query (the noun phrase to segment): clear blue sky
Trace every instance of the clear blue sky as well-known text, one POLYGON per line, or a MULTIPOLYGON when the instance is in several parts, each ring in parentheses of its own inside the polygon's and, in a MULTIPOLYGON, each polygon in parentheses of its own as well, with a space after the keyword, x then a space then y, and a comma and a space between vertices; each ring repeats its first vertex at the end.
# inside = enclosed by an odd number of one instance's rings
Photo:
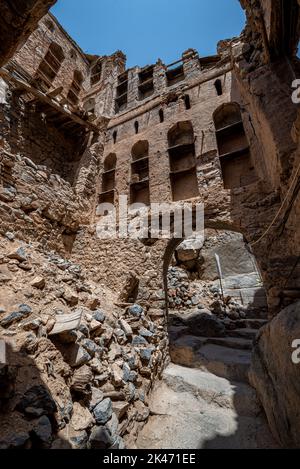
POLYGON ((100 55, 108 55, 120 49, 127 55, 127 66, 154 64, 159 57, 167 64, 179 59, 183 51, 189 48, 196 48, 201 56, 211 55, 215 53, 217 41, 239 35, 245 24, 245 17, 238 0, 84 0, 58 0, 57 4, 52 8, 52 12, 58 19, 62 25, 85 52, 100 55))

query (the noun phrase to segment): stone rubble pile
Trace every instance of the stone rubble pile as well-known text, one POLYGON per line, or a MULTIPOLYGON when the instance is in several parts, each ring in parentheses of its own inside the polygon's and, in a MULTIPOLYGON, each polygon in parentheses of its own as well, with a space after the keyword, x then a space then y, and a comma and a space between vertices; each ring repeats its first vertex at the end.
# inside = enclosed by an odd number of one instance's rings
POLYGON ((163 326, 153 322, 145 309, 136 303, 123 309, 115 305, 116 299, 110 291, 95 284, 89 279, 79 266, 53 253, 44 253, 31 245, 15 243, 13 233, 7 233, 7 240, 0 243, 0 281, 0 342, 5 350, 5 359, 0 360, 0 411, 2 424, 0 431, 0 448, 90 448, 95 449, 124 448, 128 438, 134 439, 149 417, 147 398, 154 378, 158 373, 167 346, 163 326))
POLYGON ((208 314, 214 314, 223 319, 228 318, 232 320, 245 319, 247 307, 230 298, 226 298, 226 303, 224 304, 220 288, 217 287, 214 282, 195 280, 192 274, 186 270, 176 266, 171 266, 168 271, 168 289, 169 309, 188 314, 197 309, 208 314))
POLYGON ((189 277, 189 273, 185 270, 181 268, 177 267, 170 267, 168 271, 168 289, 169 307, 172 309, 181 309, 182 307, 189 308, 194 308, 200 304, 202 293, 199 288, 192 288, 191 282, 189 277))

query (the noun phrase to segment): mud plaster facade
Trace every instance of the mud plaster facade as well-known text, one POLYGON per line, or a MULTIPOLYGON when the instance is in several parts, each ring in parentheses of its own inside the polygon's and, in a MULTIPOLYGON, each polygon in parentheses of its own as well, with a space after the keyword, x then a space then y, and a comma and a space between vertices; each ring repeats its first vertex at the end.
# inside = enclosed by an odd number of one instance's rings
MULTIPOLYGON (((177 65, 167 68, 160 60, 148 70, 137 68, 126 71, 124 56, 120 51, 109 57, 86 56, 51 15, 44 16, 38 27, 6 65, 9 76, 1 75, 1 188, 0 197, 1 233, 14 232, 16 239, 28 243, 37 243, 44 251, 55 250, 72 262, 81 265, 95 284, 101 283, 111 289, 116 304, 124 302, 133 280, 139 283, 136 300, 145 310, 148 322, 157 326, 155 365, 145 386, 148 390, 168 359, 166 324, 165 282, 166 271, 177 242, 160 240, 150 245, 139 240, 98 240, 95 233, 97 220, 95 208, 103 196, 103 181, 106 158, 112 154, 116 156, 114 203, 118 206, 119 194, 131 197, 138 180, 132 178, 133 148, 139 142, 147 142, 148 175, 142 182, 150 202, 172 202, 178 174, 170 175, 170 157, 179 150, 171 143, 170 130, 188 128, 188 142, 192 156, 188 184, 181 183, 177 193, 185 199, 184 188, 195 183, 192 201, 204 203, 206 228, 237 230, 242 233, 252 248, 263 278, 268 297, 271 317, 283 307, 294 302, 299 292, 299 184, 295 186, 295 174, 299 165, 297 109, 291 100, 291 83, 295 77, 297 66, 294 57, 298 29, 291 29, 291 37, 286 39, 284 48, 278 45, 279 31, 272 27, 270 19, 279 10, 275 2, 265 2, 262 10, 259 2, 242 2, 248 14, 248 25, 240 39, 220 42, 217 57, 200 58, 195 50, 186 51, 177 65), (240 110, 241 119, 234 132, 216 137, 216 115, 230 103, 240 110), (52 83, 41 90, 46 99, 38 99, 23 83, 39 89, 41 64, 53 43, 59 45, 59 54, 54 57, 55 66, 46 67, 46 74, 52 83), (69 96, 76 71, 81 76, 77 103, 70 101, 69 96), (254 244, 271 224, 280 207, 282 213, 262 240, 254 244), (225 142, 228 165, 220 157, 220 146, 225 142), (246 155, 247 164, 243 165, 236 159, 246 155), (231 174, 238 175, 239 184, 232 182, 231 174), (240 183, 245 175, 247 184, 240 183)), ((3 270, 8 260, 4 252, 3 270)))

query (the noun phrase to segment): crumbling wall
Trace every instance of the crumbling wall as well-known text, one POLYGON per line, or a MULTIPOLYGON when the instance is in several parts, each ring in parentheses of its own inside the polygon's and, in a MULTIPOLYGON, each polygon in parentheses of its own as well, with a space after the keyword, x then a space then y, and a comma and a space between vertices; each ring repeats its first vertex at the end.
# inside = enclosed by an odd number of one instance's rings
POLYGON ((67 96, 69 90, 73 80, 75 71, 80 72, 82 76, 82 89, 80 93, 80 98, 89 88, 89 62, 79 47, 66 33, 53 15, 49 14, 42 18, 34 32, 29 37, 25 43, 13 57, 13 61, 17 63, 27 73, 33 78, 36 76, 37 71, 49 48, 53 43, 58 44, 62 51, 63 57, 61 65, 52 83, 53 90, 63 86, 62 96, 67 96))
MULTIPOLYGON (((1 146, 0 150, 1 158, 0 183, 1 191, 1 234, 11 230, 16 233, 19 238, 28 241, 37 239, 49 247, 64 251, 64 236, 74 235, 80 224, 87 221, 87 214, 91 208, 88 197, 80 200, 79 191, 84 191, 88 186, 86 174, 76 177, 76 158, 78 166, 78 142, 73 141, 54 126, 49 125, 40 114, 34 112, 15 91, 3 84, 3 100, 0 105, 1 127, 1 146), (78 182, 78 187, 74 183, 74 179, 78 182)), ((93 160, 87 165, 92 168, 95 164, 93 160)), ((90 152, 94 154, 92 146, 90 152)))
MULTIPOLYGON (((193 71, 192 78, 187 78, 172 88, 172 92, 167 93, 165 87, 156 88, 154 95, 139 103, 132 109, 134 98, 129 99, 127 109, 116 115, 109 125, 107 140, 104 151, 104 158, 113 152, 117 157, 115 192, 115 202, 117 207, 120 195, 127 195, 130 201, 130 189, 135 181, 132 178, 132 149, 137 142, 144 141, 149 143, 149 196, 151 202, 170 202, 172 198, 167 135, 172 126, 179 122, 191 122, 194 131, 199 195, 198 202, 204 202, 206 225, 211 226, 232 228, 243 233, 248 243, 252 245, 268 227, 279 209, 283 196, 280 189, 281 173, 290 173, 291 165, 284 155, 292 152, 297 148, 290 135, 295 116, 295 111, 288 95, 281 84, 288 79, 279 64, 277 74, 272 73, 270 67, 252 74, 260 89, 257 93, 251 88, 247 94, 240 85, 241 77, 246 76, 248 69, 241 59, 244 49, 243 43, 236 41, 220 44, 219 50, 223 60, 207 70, 199 70, 199 59, 196 63, 194 58, 188 62, 193 71), (224 104, 231 102, 239 102, 246 137, 250 147, 251 161, 258 178, 250 184, 230 190, 224 190, 213 117, 216 111, 224 104), (233 73, 224 71, 232 50, 235 65, 233 73), (283 109, 285 115, 279 132, 275 109, 283 109), (218 96, 215 85, 216 75, 222 80, 223 94, 218 96), (273 89, 280 89, 275 98, 268 88, 271 81, 273 89), (190 100, 190 109, 186 109, 184 98, 188 92, 190 100), (159 91, 163 94, 159 100, 155 92, 159 91), (259 102, 261 93, 264 97, 264 102, 259 102), (159 112, 163 110, 163 123, 159 112), (267 113, 259 110, 266 107, 267 113), (135 132, 138 121, 138 133, 135 132)), ((254 244, 253 252, 262 273, 264 284, 268 293, 270 307, 273 312, 278 311, 279 305, 292 300, 283 289, 295 259, 293 251, 287 252, 280 265, 277 258, 270 262, 266 261, 266 253, 279 252, 276 247, 254 244), (274 289, 275 283, 279 286, 274 300, 274 289)), ((133 88, 138 75, 136 71, 129 71, 129 89, 133 88)), ((101 175, 97 191, 101 192, 101 175)))
MULTIPOLYGON (((265 63, 261 58, 261 48, 262 34, 256 23, 249 21, 247 28, 242 39, 241 55, 234 53, 237 84, 251 119, 253 133, 261 148, 265 149, 262 153, 267 170, 265 178, 273 193, 273 200, 272 204, 276 205, 276 193, 278 200, 278 205, 274 215, 277 215, 272 226, 265 222, 261 228, 257 227, 256 236, 257 243, 253 248, 257 257, 263 259, 263 276, 265 271, 269 270, 267 286, 269 293, 269 304, 276 313, 282 307, 293 302, 299 288, 299 267, 297 267, 297 258, 299 254, 297 244, 299 237, 296 218, 299 211, 299 190, 297 182, 297 172, 299 164, 299 154, 297 138, 293 133, 294 125, 297 115, 297 107, 292 101, 291 85, 295 77, 293 61, 293 56, 276 57, 276 61, 265 63), (250 45, 253 50, 257 51, 256 55, 248 53, 250 31, 252 35, 250 45), (280 121, 274 116, 280 112, 280 121), (261 240, 259 235, 265 235, 261 240)), ((264 204, 264 199, 270 207, 270 200, 260 197, 256 204, 264 204)), ((250 5, 246 4, 248 16, 252 15, 250 5)), ((247 219, 244 215, 241 226, 246 227, 247 219)), ((272 2, 273 9, 276 2, 272 2)), ((256 11, 257 17, 260 11, 256 11)))
POLYGON ((92 72, 93 66, 96 62, 100 61, 101 65, 101 75, 99 81, 92 85, 89 77, 88 81, 88 89, 83 98, 83 104, 85 108, 92 109, 97 117, 102 115, 110 117, 114 115, 114 99, 115 85, 117 78, 125 70, 126 56, 120 51, 118 51, 110 56, 94 57, 95 56, 90 57, 88 56, 90 64, 90 76, 92 72))
POLYGON ((2 137, 6 142, 10 152, 14 154, 19 154, 38 165, 43 166, 53 173, 59 175, 72 184, 77 163, 81 156, 80 151, 80 146, 83 149, 85 142, 80 139, 63 132, 60 128, 48 122, 48 116, 36 110, 34 106, 28 105, 19 94, 13 90, 7 92, 7 101, 6 105, 1 106, 3 114, 2 121, 10 123, 2 128, 2 137), (71 171, 68 167, 68 163, 72 163, 71 171))
MULTIPOLYGON (((16 92, 14 87, 1 80, 1 164, 0 179, 1 233, 0 250, 1 254, 0 283, 5 295, 0 294, 1 352, 1 385, 1 419, 3 423, 0 439, 2 448, 124 448, 123 436, 133 444, 134 437, 149 416, 147 397, 155 378, 160 374, 167 358, 167 342, 162 311, 157 315, 150 315, 148 309, 136 304, 128 309, 115 292, 99 284, 108 281, 108 276, 94 275, 94 270, 83 272, 84 267, 95 266, 89 226, 91 211, 95 205, 95 182, 103 152, 106 120, 97 121, 99 131, 87 133, 85 140, 78 139, 79 132, 72 135, 33 105, 26 93, 16 92), (72 256, 74 241, 78 247, 81 233, 87 234, 89 241, 80 254, 81 266, 67 259, 72 256), (64 325, 64 313, 69 318, 64 325)), ((33 50, 37 43, 37 36, 33 35, 10 64, 10 70, 16 70, 29 57, 28 66, 33 68, 22 69, 23 79, 35 74, 36 64, 33 50)), ((48 26, 44 21, 36 33, 39 38, 45 32, 46 41, 40 44, 46 50, 53 33, 67 51, 71 43, 54 20, 55 32, 43 30, 48 26)), ((51 88, 68 83, 77 64, 74 58, 65 62, 51 88)), ((101 89, 97 101, 99 107, 95 111, 98 117, 106 105, 109 110, 112 102, 109 97, 103 108, 101 100, 106 96, 101 89)), ((105 257, 104 242, 99 255, 105 257)), ((107 81, 111 71, 106 69, 107 81)), ((123 67, 121 57, 118 67, 123 67)), ((116 63, 112 60, 112 71, 116 63)))

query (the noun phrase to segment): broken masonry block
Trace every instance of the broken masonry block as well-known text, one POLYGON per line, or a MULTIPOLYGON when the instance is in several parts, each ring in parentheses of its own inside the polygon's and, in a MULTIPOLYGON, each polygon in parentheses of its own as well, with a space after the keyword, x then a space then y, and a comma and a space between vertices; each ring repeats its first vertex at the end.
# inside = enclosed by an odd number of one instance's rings
POLYGON ((58 335, 68 331, 76 330, 79 328, 82 318, 83 313, 81 310, 77 310, 73 313, 64 315, 59 315, 56 317, 56 321, 54 326, 52 330, 50 331, 49 336, 58 335))

